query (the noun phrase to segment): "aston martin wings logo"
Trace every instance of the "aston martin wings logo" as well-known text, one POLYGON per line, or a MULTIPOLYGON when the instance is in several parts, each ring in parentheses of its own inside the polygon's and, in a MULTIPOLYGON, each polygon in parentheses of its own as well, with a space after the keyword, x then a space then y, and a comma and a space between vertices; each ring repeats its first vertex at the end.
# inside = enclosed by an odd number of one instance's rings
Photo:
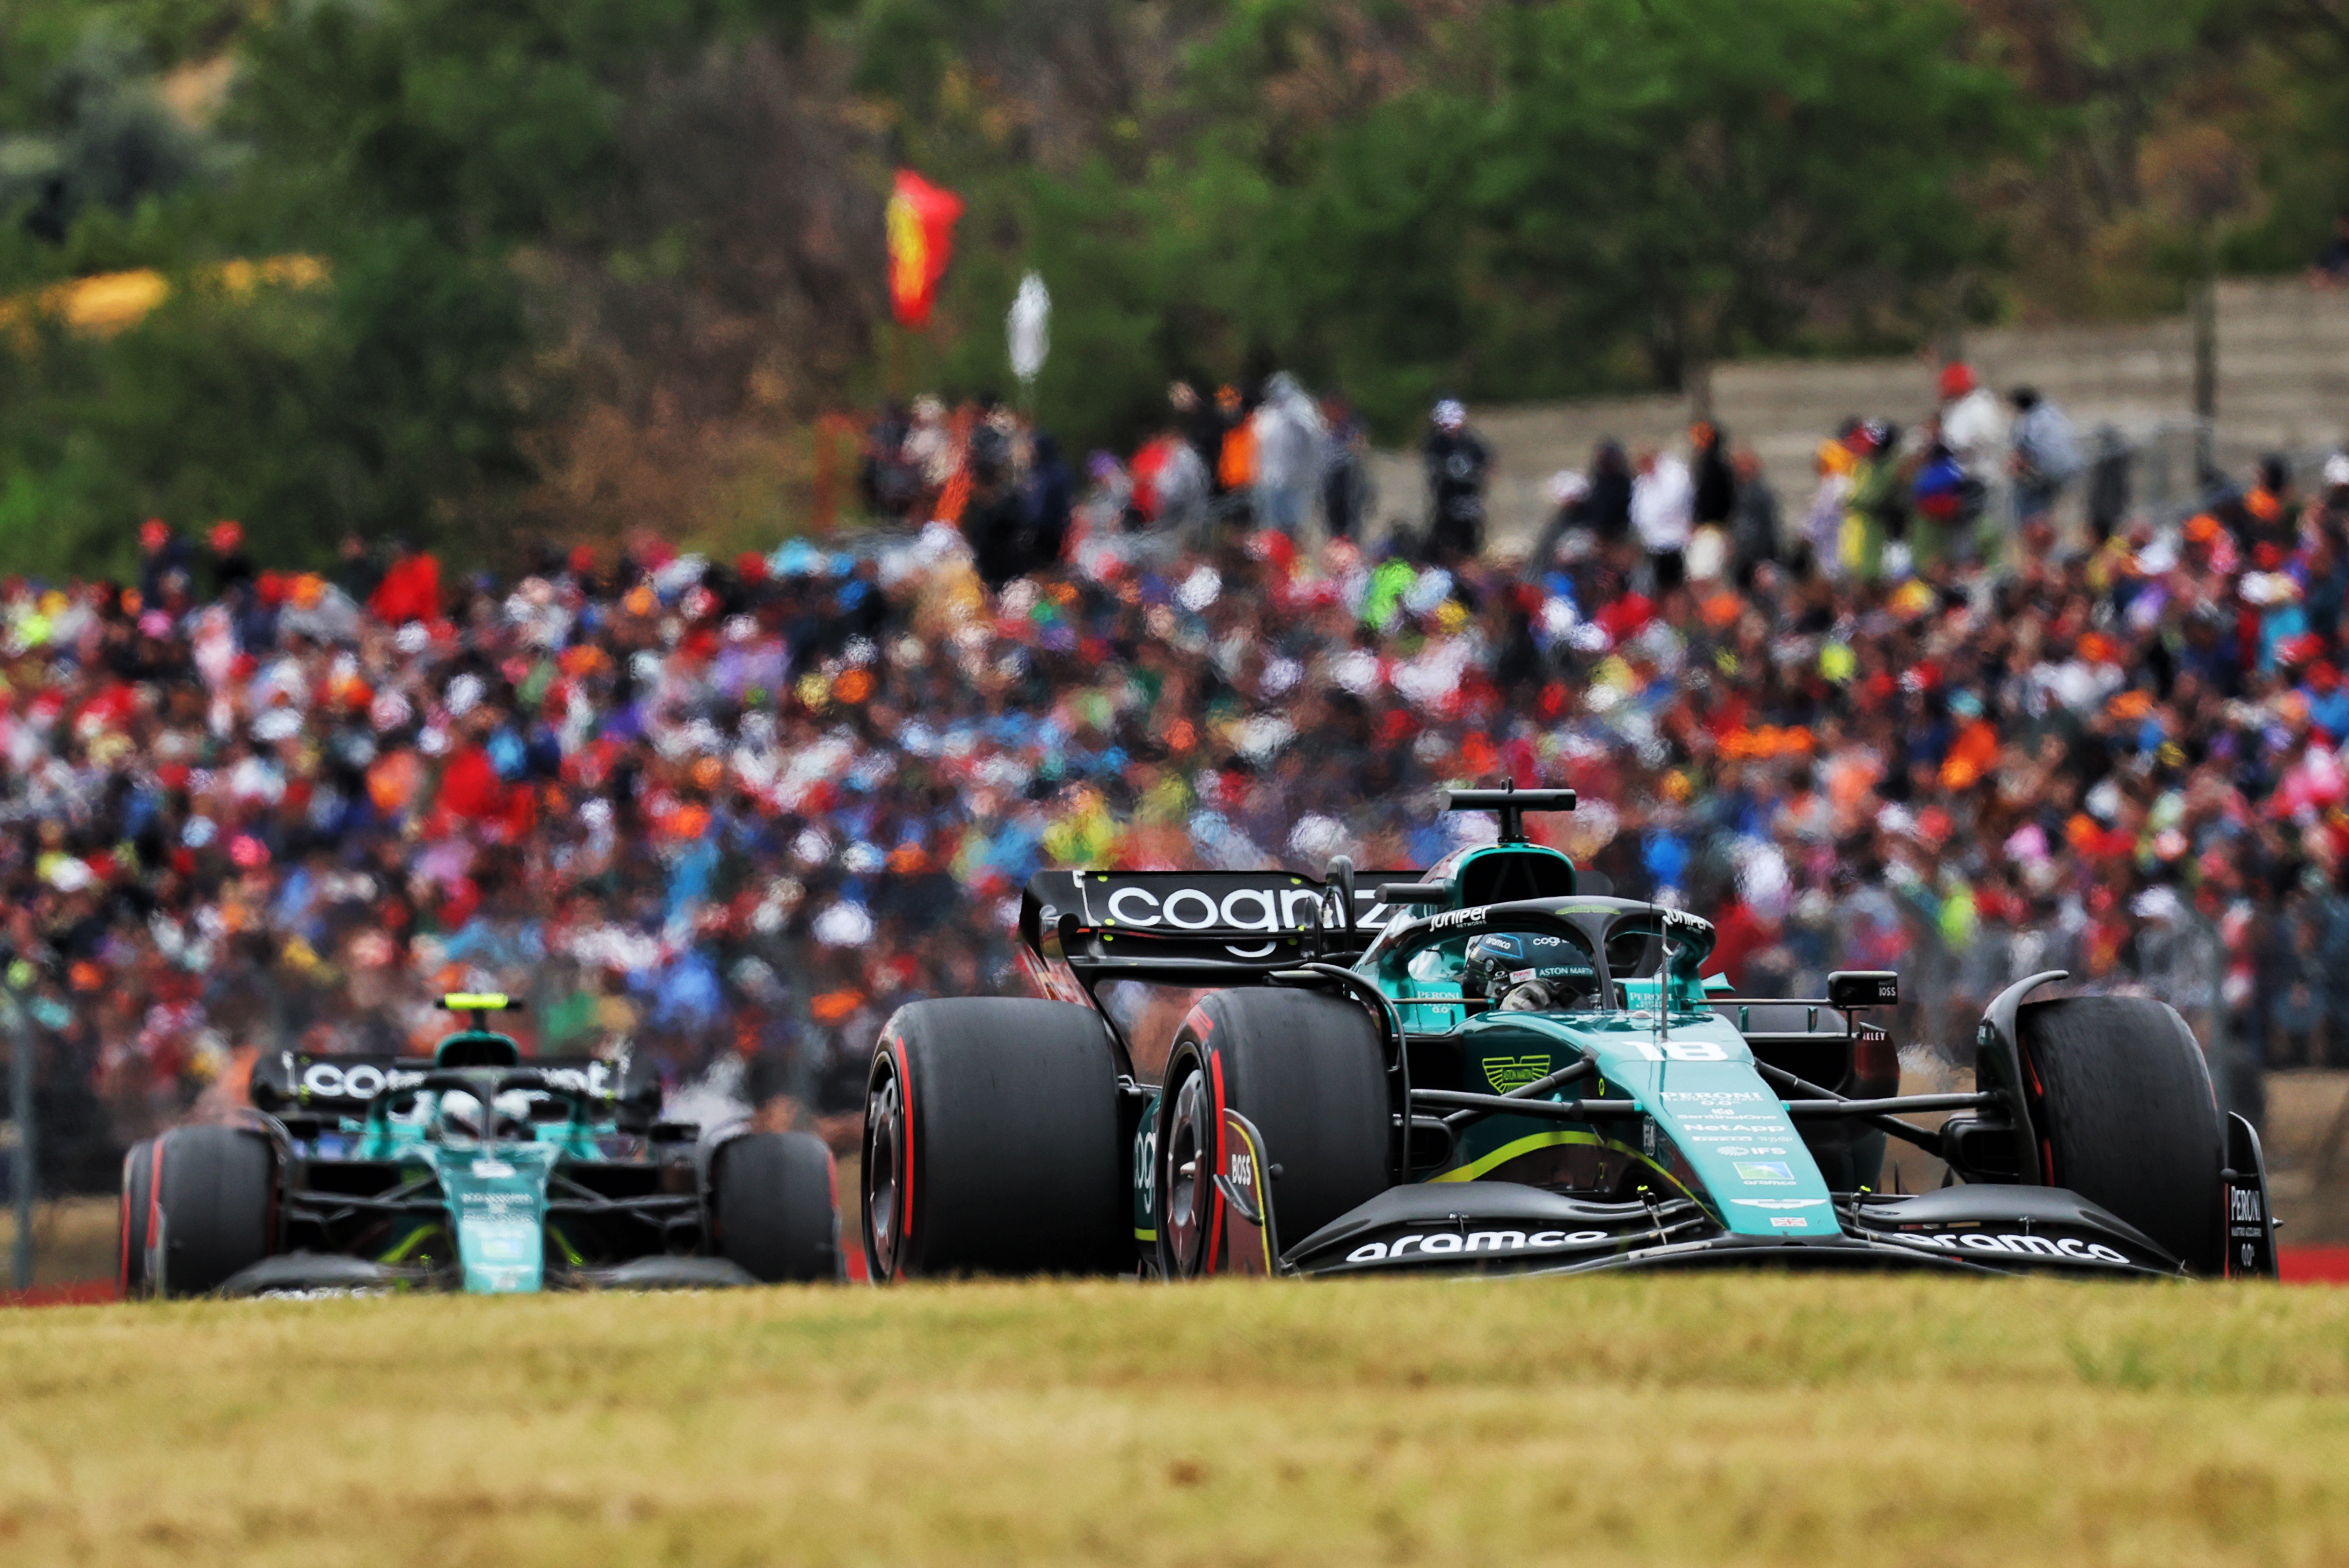
POLYGON ((1543 1054, 1515 1057, 1497 1056, 1487 1058, 1485 1063, 1485 1074, 1495 1093, 1506 1094, 1510 1090, 1533 1083, 1548 1075, 1552 1057, 1543 1054))

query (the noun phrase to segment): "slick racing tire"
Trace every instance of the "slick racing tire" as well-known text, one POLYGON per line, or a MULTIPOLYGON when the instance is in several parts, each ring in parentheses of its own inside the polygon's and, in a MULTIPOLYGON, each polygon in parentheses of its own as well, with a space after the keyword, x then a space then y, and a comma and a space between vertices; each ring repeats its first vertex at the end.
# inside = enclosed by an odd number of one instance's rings
POLYGON ((222 1125, 173 1128, 154 1141, 150 1244, 159 1263, 149 1287, 154 1294, 175 1298, 206 1294, 271 1253, 275 1218, 276 1172, 274 1152, 266 1138, 256 1133, 222 1125))
POLYGON ((918 1002, 900 1009, 885 1026, 869 1074, 861 1178, 867 1268, 874 1282, 968 1273, 1018 1274, 1129 1272, 1135 1264, 1125 1154, 1122 1147, 1118 1064, 1103 1022, 1087 1006, 1016 998, 964 998, 918 1002))
POLYGON ((831 1151, 821 1138, 810 1133, 753 1132, 727 1140, 713 1156, 711 1196, 717 1251, 761 1282, 770 1283, 833 1281, 842 1277, 835 1169, 831 1151))
POLYGON ((1170 1278, 1194 1277, 1216 1271, 1224 1200, 1212 1178, 1224 1165, 1222 1109, 1238 1110, 1261 1134, 1276 1236, 1288 1248, 1392 1185, 1392 1117, 1381 1032, 1362 1007, 1326 993, 1297 990, 1247 989, 1213 992, 1193 1008, 1176 1034, 1159 1105, 1152 1191, 1162 1271, 1170 1278))
POLYGON ((2015 1023, 2049 1184, 2071 1189, 2130 1223, 2199 1274, 2223 1272, 2222 1130, 2202 1052, 2181 1017, 2165 1002, 2145 998, 2081 997, 2025 1003, 2015 1023))
POLYGON ((146 1295, 149 1224, 152 1204, 154 1139, 135 1143, 125 1155, 121 1169, 118 1237, 118 1295, 124 1301, 139 1299, 146 1295))

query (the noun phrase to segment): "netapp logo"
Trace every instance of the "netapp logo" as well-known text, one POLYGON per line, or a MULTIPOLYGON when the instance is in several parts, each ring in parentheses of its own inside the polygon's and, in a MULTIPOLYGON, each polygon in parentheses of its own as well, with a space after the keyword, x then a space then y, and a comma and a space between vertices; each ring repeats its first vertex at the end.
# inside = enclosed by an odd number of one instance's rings
POLYGON ((1405 1235, 1390 1243, 1369 1241, 1349 1253, 1346 1262, 1355 1263, 1390 1261, 1409 1255, 1428 1256, 1554 1249, 1585 1245, 1609 1241, 1610 1232, 1594 1230, 1572 1231, 1543 1231, 1531 1233, 1510 1230, 1467 1233, 1447 1232, 1405 1235))
POLYGON ((2085 1242, 2074 1238, 1973 1232, 1954 1236, 1896 1232, 1889 1239, 1908 1245, 1945 1251, 1963 1251, 2054 1258, 2075 1262, 2127 1265, 2133 1261, 2115 1248, 2101 1242, 2085 1242))

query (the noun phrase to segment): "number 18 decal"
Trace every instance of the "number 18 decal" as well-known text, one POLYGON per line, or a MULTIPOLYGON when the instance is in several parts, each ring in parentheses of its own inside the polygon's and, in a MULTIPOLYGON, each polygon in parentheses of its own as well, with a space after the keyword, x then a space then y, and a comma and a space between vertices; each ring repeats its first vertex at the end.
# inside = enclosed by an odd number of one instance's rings
POLYGON ((1640 1041, 1635 1043, 1636 1048, 1644 1059, 1653 1062, 1673 1061, 1685 1062, 1716 1062, 1727 1060, 1727 1054, 1719 1044, 1703 1040, 1685 1041, 1666 1039, 1662 1041, 1640 1041))

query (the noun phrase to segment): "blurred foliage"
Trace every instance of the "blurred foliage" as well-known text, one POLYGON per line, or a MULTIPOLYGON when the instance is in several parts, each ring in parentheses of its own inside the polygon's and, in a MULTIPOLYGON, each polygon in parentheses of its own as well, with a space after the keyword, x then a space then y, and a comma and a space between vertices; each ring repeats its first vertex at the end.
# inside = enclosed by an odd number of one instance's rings
POLYGON ((586 0, 561 8, 436 0, 11 0, 0 8, 0 298, 98 270, 154 265, 182 283, 163 310, 112 339, 78 339, 46 324, 0 344, 0 549, 20 569, 120 566, 138 517, 238 515, 272 547, 325 553, 345 531, 419 535, 488 554, 526 528, 607 535, 638 523, 721 535, 788 523, 803 461, 781 456, 821 408, 924 387, 1010 395, 1002 317, 1019 274, 1035 267, 1054 291, 1053 354, 1033 393, 1038 416, 1080 443, 1127 441, 1163 416, 1169 378, 1247 380, 1278 364, 1348 392, 1388 437, 1403 434, 1434 394, 1519 399, 1682 385, 1723 357, 1905 348, 1975 319, 2095 317, 2173 307, 2210 265, 2273 271, 2304 265, 2349 197, 2349 0, 586 0), (881 199, 899 161, 954 187, 970 202, 936 327, 911 337, 886 323, 880 275, 881 199), (231 296, 187 282, 222 258, 295 253, 327 262, 330 287, 231 296))

